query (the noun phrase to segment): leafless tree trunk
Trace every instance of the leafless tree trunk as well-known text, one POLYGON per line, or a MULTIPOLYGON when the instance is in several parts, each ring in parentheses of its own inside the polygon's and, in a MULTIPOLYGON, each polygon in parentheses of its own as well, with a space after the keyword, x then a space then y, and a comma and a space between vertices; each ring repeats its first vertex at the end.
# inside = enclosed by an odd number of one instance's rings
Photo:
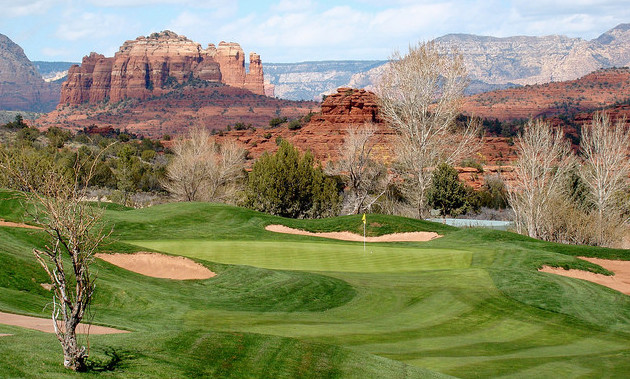
POLYGON ((554 212, 551 202, 563 187, 561 182, 569 166, 570 156, 570 147, 559 130, 553 131, 550 125, 539 120, 528 122, 518 144, 518 159, 515 165, 516 177, 515 183, 509 190, 509 201, 515 213, 515 222, 518 232, 534 238, 549 239, 548 229, 545 224, 548 220, 550 212, 554 212))
POLYGON ((5 153, 0 160, 0 168, 6 171, 13 181, 26 190, 23 195, 31 205, 33 219, 41 225, 49 238, 44 248, 33 250, 36 259, 46 272, 51 280, 53 293, 52 318, 55 333, 62 346, 64 357, 64 366, 76 371, 85 370, 88 353, 85 346, 78 346, 76 328, 84 317, 94 292, 94 278, 90 271, 94 252, 107 236, 100 225, 101 211, 83 201, 94 170, 94 164, 89 170, 84 182, 79 183, 80 163, 76 165, 73 173, 69 175, 62 172, 51 161, 45 171, 39 171, 37 183, 32 180, 34 167, 18 156, 10 156, 5 153), (67 268, 66 258, 71 262, 67 268))
POLYGON ((606 240, 603 227, 613 221, 620 224, 624 221, 621 216, 623 212, 618 203, 618 196, 628 185, 628 175, 630 175, 630 160, 628 156, 630 145, 630 132, 625 126, 625 120, 619 120, 613 126, 608 115, 603 112, 595 115, 590 126, 585 126, 582 130, 581 148, 583 159, 583 166, 580 172, 584 181, 590 189, 598 220, 599 244, 608 244, 612 242, 606 240))
POLYGON ((184 137, 176 141, 173 148, 175 156, 167 168, 167 179, 162 183, 165 188, 178 199, 182 201, 225 201, 231 199, 235 191, 235 185, 242 174, 245 156, 245 151, 232 141, 228 141, 221 146, 215 143, 205 128, 195 127, 184 137))
POLYGON ((426 193, 432 177, 429 169, 443 162, 453 165, 466 156, 477 150, 479 143, 478 135, 479 123, 472 121, 462 129, 456 127, 456 118, 459 114, 463 92, 468 83, 466 71, 461 54, 454 52, 442 53, 434 42, 426 42, 410 48, 408 53, 403 56, 398 52, 394 53, 387 68, 379 81, 377 90, 380 115, 397 131, 398 139, 395 147, 404 176, 407 180, 406 194, 416 203, 419 217, 423 217, 427 214, 426 193))
POLYGON ((326 168, 327 173, 331 175, 339 175, 343 178, 347 189, 346 198, 347 208, 345 213, 352 214, 359 214, 370 210, 372 206, 386 190, 390 178, 385 167, 381 164, 374 160, 373 150, 378 141, 375 135, 377 128, 374 124, 367 123, 362 126, 347 129, 343 144, 339 149, 339 161, 329 164, 326 168))

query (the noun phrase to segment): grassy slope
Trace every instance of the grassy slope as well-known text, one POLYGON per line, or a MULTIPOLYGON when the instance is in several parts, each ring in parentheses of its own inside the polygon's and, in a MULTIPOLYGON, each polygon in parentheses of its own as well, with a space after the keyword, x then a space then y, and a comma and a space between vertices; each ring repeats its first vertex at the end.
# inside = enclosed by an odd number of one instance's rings
MULTIPOLYGON (((575 259, 573 255, 630 258, 627 251, 589 248, 568 248, 502 232, 472 229, 461 230, 415 220, 368 215, 369 232, 374 235, 395 231, 435 230, 446 237, 426 243, 369 244, 364 255, 362 244, 265 232, 264 225, 275 223, 311 230, 361 230, 360 215, 320 221, 286 220, 238 208, 207 204, 171 204, 142 210, 107 210, 106 217, 114 226, 118 241, 107 249, 121 251, 156 249, 198 259, 219 274, 211 280, 183 282, 146 278, 97 260, 99 289, 92 309, 97 323, 135 330, 133 334, 91 337, 94 357, 104 359, 108 346, 123 356, 122 363, 113 373, 128 376, 148 376, 319 377, 393 377, 433 375, 420 367, 462 377, 513 375, 524 376, 626 375, 630 368, 630 298, 595 284, 535 272, 544 263, 606 272, 597 266, 575 259)), ((0 310, 44 315, 42 308, 50 296, 37 283, 45 279, 30 255, 31 246, 40 243, 38 232, 0 227, 0 310)), ((0 376, 54 376, 64 374, 59 361, 57 341, 51 335, 0 325, 0 333, 16 334, 0 340, 0 376), (54 354, 38 346, 51 348, 54 354)), ((0 218, 19 220, 19 209, 0 201, 0 218)))

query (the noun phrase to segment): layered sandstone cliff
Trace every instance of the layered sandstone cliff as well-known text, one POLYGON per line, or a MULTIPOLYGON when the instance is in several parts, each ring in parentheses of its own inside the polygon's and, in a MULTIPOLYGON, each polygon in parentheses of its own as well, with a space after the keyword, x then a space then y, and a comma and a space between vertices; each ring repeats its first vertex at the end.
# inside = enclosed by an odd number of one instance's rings
POLYGON ((174 86, 197 80, 225 84, 239 88, 243 88, 260 95, 265 95, 262 65, 259 54, 250 53, 249 73, 245 71, 244 53, 239 44, 222 42, 216 47, 213 43, 204 49, 197 43, 170 31, 165 31, 125 42, 114 57, 106 57, 100 54, 93 53, 83 58, 82 64, 71 67, 68 73, 68 78, 62 87, 60 103, 73 105, 106 101, 114 102, 129 98, 146 99, 152 96, 159 96, 171 91, 174 86))

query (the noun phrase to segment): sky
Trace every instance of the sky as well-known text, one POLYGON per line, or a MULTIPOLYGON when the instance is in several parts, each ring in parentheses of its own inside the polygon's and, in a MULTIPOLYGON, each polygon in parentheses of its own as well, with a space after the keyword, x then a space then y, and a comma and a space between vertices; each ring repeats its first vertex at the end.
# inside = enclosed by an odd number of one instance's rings
POLYGON ((540 36, 553 34, 592 39, 621 23, 630 23, 630 7, 627 0, 520 0, 504 1, 458 0, 444 1, 422 0, 354 0, 344 1, 322 0, 278 0, 272 1, 238 0, 0 0, 0 32, 21 46, 31 61, 63 61, 78 62, 92 51, 112 57, 124 41, 164 30, 171 30, 205 46, 222 41, 240 43, 246 53, 255 52, 260 54, 263 62, 273 63, 330 60, 387 60, 394 50, 404 51, 408 46, 452 33, 465 33, 503 37, 518 35, 540 36))

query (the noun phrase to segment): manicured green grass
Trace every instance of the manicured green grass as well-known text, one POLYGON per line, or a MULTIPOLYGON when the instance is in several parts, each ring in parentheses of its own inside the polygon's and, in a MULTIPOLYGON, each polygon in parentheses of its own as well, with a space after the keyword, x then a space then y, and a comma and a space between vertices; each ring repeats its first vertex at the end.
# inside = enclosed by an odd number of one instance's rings
POLYGON ((396 247, 386 243, 368 243, 365 250, 361 244, 352 244, 300 242, 289 241, 280 243, 273 241, 218 241, 196 240, 160 240, 156 241, 129 241, 141 247, 199 259, 207 261, 253 266, 273 269, 311 271, 370 272, 374 273, 466 268, 471 264, 472 254, 464 250, 438 249, 423 249, 419 251, 405 247, 396 247))
MULTIPOLYGON (((364 244, 267 232, 265 225, 280 224, 312 231, 362 231, 361 215, 322 220, 288 220, 238 208, 214 204, 184 203, 134 210, 106 206, 105 219, 113 228, 115 241, 104 250, 129 253, 148 249, 191 257, 218 273, 209 280, 178 281, 145 277, 97 260, 98 286, 92 309, 95 323, 132 330, 130 334, 91 337, 92 357, 101 364, 117 353, 122 360, 112 370, 103 372, 99 364, 87 376, 148 377, 431 377, 443 374, 465 377, 627 376, 630 369, 630 297, 598 285, 536 271, 544 264, 608 273, 600 267, 574 258, 581 255, 630 259, 630 251, 548 244, 510 233, 476 229, 458 229, 422 221, 368 214, 368 231, 372 235, 415 230, 436 231, 444 237, 429 242, 383 243, 364 244)), ((22 229, 0 228, 0 310, 46 316, 50 294, 38 285, 46 279, 30 254, 33 246, 42 245, 42 232, 22 229)), ((52 335, 0 324, 0 332, 15 335, 0 338, 0 376, 23 377, 73 376, 62 369, 59 346, 52 335)), ((0 218, 20 217, 20 207, 0 204, 0 218)))

